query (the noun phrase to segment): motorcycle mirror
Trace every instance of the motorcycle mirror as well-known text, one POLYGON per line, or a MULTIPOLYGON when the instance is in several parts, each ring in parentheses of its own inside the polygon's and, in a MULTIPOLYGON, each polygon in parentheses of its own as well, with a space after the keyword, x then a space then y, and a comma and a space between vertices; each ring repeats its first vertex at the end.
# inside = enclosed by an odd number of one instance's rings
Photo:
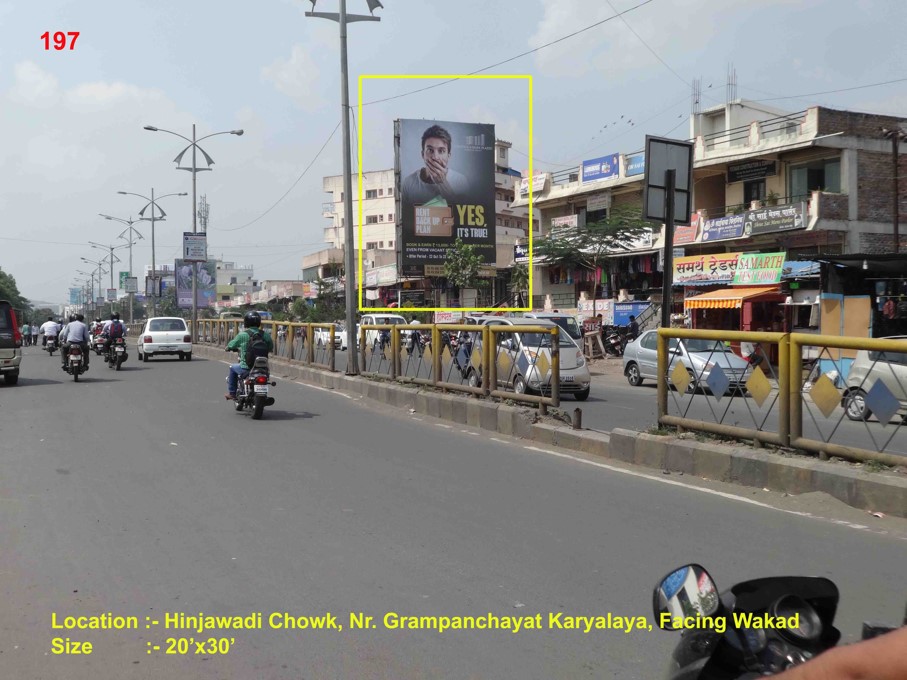
POLYGON ((705 568, 697 564, 688 564, 672 571, 661 580, 653 591, 653 609, 656 625, 665 630, 674 630, 683 628, 681 619, 688 617, 710 616, 719 611, 720 605, 719 593, 714 581, 705 568))

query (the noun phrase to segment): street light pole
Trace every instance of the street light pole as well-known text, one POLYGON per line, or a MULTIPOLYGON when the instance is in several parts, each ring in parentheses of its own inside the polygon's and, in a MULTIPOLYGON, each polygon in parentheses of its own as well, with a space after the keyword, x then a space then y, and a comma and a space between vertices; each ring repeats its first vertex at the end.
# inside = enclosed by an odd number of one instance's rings
POLYGON ((907 133, 900 129, 890 129, 882 128, 882 135, 892 141, 893 177, 893 253, 898 255, 900 242, 899 229, 899 143, 903 140, 907 140, 907 133))
POLYGON ((157 275, 155 253, 155 221, 162 221, 167 218, 165 211, 155 202, 171 196, 187 196, 186 192, 170 193, 155 199, 155 194, 154 189, 152 186, 150 198, 143 195, 131 192, 119 191, 117 193, 123 195, 130 195, 139 197, 149 202, 139 211, 140 221, 151 221, 152 271, 152 275, 153 287, 151 299, 152 309, 152 316, 156 316, 156 295, 158 291, 157 286, 157 275), (142 217, 149 206, 151 207, 151 218, 142 217), (161 211, 161 218, 156 218, 156 209, 161 211))
POLYGON ((126 247, 125 244, 119 246, 107 245, 89 241, 88 243, 93 247, 104 250, 109 250, 109 254, 102 259, 102 261, 109 258, 110 274, 110 289, 115 289, 113 267, 114 261, 121 262, 120 258, 114 255, 114 250, 126 247))
MULTIPOLYGON (((346 375, 355 375, 359 374, 359 366, 354 356, 356 323, 355 322, 356 300, 355 296, 356 286, 355 252, 353 222, 349 98, 347 44, 347 23, 359 21, 380 21, 380 17, 361 15, 349 15, 346 11, 346 0, 339 0, 339 13, 315 12, 305 12, 305 16, 333 20, 339 24, 341 61, 341 92, 343 137, 342 144, 344 182, 345 256, 345 284, 346 322, 349 352, 346 375)), ((367 0, 371 12, 382 4, 377 0, 367 0)))
MULTIPOLYGON (((143 237, 139 231, 132 226, 136 221, 131 219, 131 217, 127 220, 104 214, 98 214, 108 220, 116 221, 127 225, 128 229, 121 233, 117 238, 124 238, 124 235, 128 230, 129 234, 128 244, 129 248, 129 271, 130 277, 137 278, 133 269, 133 256, 132 247, 135 241, 135 234, 142 241, 143 237)), ((130 302, 129 311, 129 324, 134 323, 134 294, 133 290, 128 292, 130 302)))
MULTIPOLYGON (((178 133, 148 125, 144 126, 144 130, 166 132, 179 137, 189 142, 189 146, 185 147, 174 160, 177 164, 177 169, 184 170, 192 172, 192 193, 193 197, 192 214, 193 234, 197 233, 196 182, 196 174, 200 171, 211 171, 214 160, 204 149, 198 146, 198 142, 217 135, 226 134, 233 134, 239 136, 245 134, 242 129, 213 133, 199 139, 196 138, 196 125, 193 124, 191 140, 178 133), (190 147, 192 151, 192 168, 179 167, 179 164, 184 154, 190 147), (197 150, 201 152, 205 158, 208 168, 197 168, 196 155, 197 150)), ((197 337, 197 290, 198 262, 193 262, 192 293, 192 330, 193 336, 197 337)))

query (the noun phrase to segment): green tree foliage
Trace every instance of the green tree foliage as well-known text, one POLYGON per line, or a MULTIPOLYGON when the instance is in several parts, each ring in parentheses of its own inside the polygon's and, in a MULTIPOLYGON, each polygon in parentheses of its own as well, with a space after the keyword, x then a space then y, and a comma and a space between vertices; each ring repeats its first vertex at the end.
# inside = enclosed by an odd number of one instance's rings
POLYGON ((162 296, 157 300, 156 314, 159 316, 182 316, 182 310, 178 307, 176 286, 171 286, 164 289, 162 296))
POLYGON ((521 307, 525 306, 528 293, 529 273, 528 267, 525 263, 515 264, 511 271, 510 287, 514 294, 514 298, 516 302, 516 306, 521 307))
POLYGON ((465 245, 458 237, 453 246, 448 252, 444 267, 445 275, 449 282, 458 288, 474 288, 485 283, 479 277, 482 260, 481 256, 477 254, 475 245, 465 245))
POLYGON ((19 291, 14 276, 0 270, 0 299, 6 300, 10 302, 13 308, 21 311, 25 315, 31 312, 32 307, 28 300, 21 295, 19 291))

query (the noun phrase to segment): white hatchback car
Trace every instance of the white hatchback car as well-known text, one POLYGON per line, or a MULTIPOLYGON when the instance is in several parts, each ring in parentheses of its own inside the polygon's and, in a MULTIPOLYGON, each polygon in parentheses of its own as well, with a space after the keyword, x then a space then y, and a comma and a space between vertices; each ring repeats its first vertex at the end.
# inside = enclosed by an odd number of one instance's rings
POLYGON ((148 319, 145 323, 137 340, 137 349, 139 360, 147 362, 150 357, 163 355, 178 356, 179 360, 192 360, 192 339, 184 319, 177 317, 157 317, 148 319))

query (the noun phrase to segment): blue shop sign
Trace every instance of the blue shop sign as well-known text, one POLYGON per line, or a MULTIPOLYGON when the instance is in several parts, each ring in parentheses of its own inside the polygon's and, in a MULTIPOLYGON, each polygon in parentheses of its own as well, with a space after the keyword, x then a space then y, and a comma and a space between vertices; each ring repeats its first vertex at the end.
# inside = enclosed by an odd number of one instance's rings
POLYGON ((740 238, 743 234, 744 230, 745 214, 740 214, 706 220, 703 227, 701 242, 740 238))
POLYGON ((619 154, 615 153, 604 157, 583 161, 582 168, 582 182, 587 182, 616 177, 619 171, 619 154))
POLYGON ((521 263, 529 263, 529 248, 528 244, 524 245, 514 244, 514 262, 518 264, 521 263))
POLYGON ((637 302, 617 303, 614 305, 613 318, 613 324, 619 326, 625 326, 629 325, 629 316, 632 315, 638 318, 640 314, 652 303, 643 301, 644 302, 637 302))
POLYGON ((628 156, 627 161, 626 176, 633 176, 643 174, 645 170, 645 153, 628 156))

